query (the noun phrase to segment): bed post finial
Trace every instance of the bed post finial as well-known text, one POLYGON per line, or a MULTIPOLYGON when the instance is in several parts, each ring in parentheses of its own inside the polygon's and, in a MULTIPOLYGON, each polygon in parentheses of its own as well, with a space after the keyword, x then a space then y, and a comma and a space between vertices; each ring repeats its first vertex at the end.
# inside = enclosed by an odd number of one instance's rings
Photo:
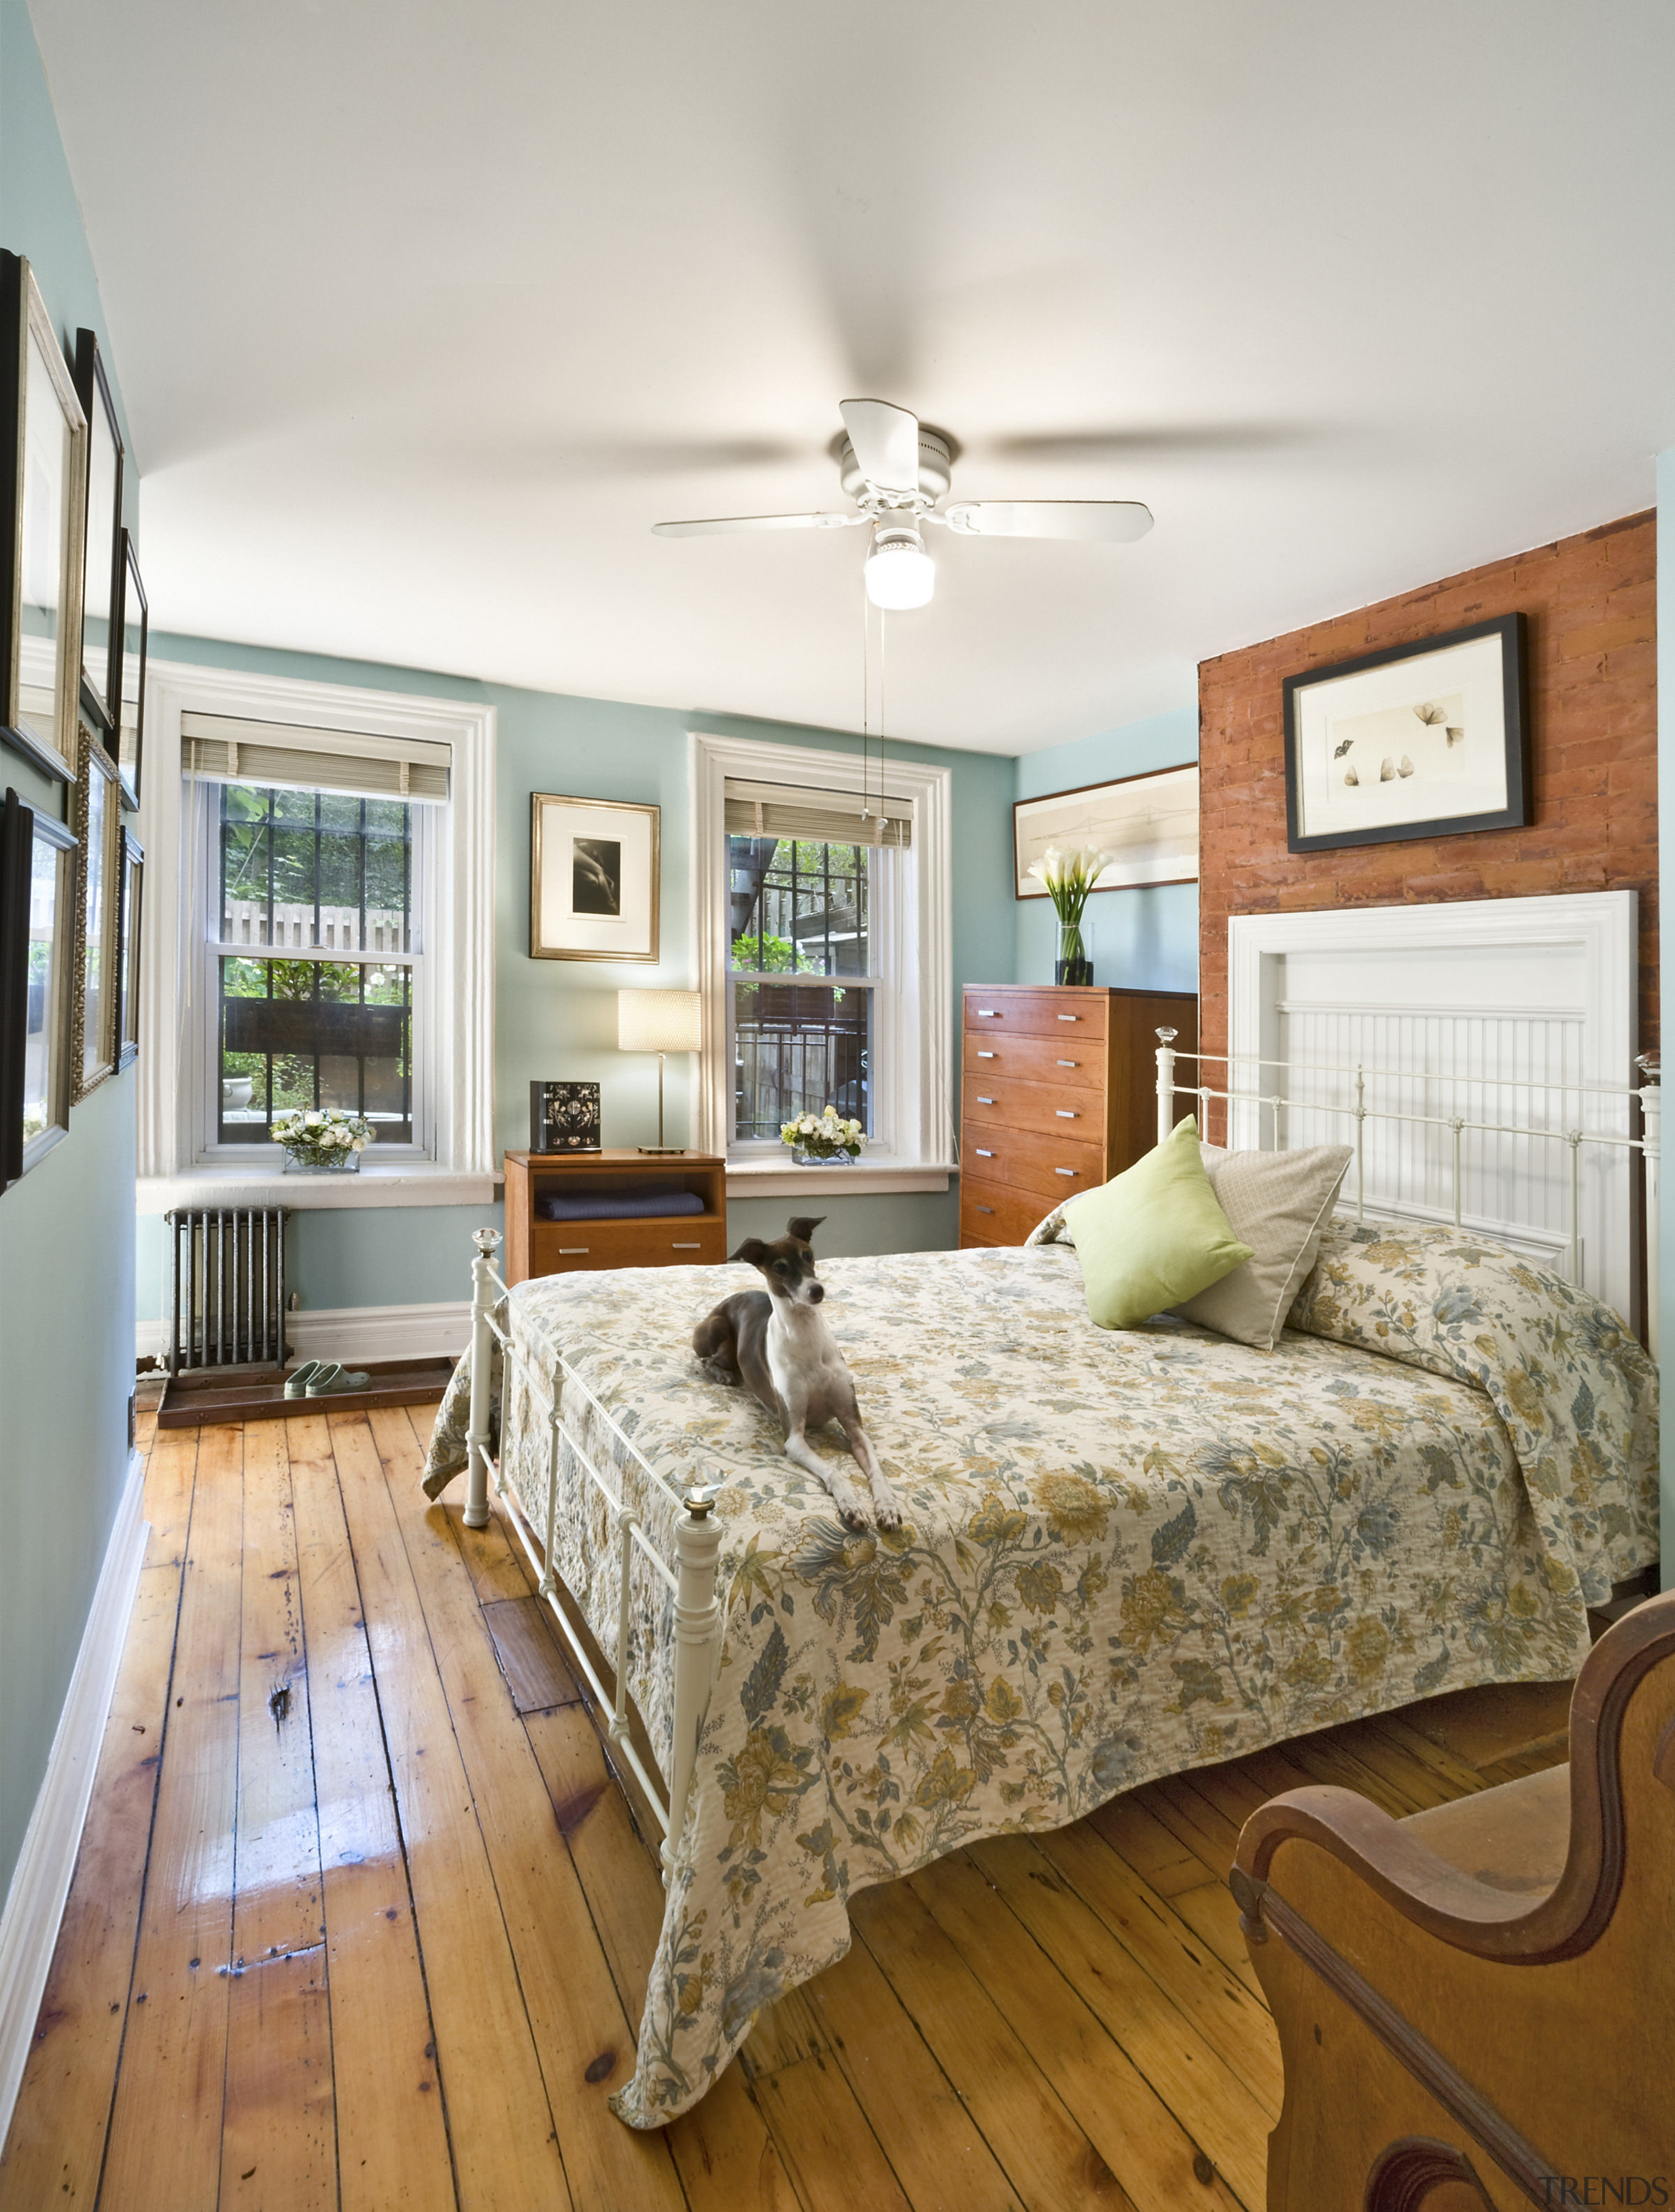
POLYGON ((477 1255, 472 1264, 471 1372, 467 1439, 467 1495, 464 1517, 465 1526, 477 1529, 488 1526, 488 1453, 490 1392, 489 1382, 493 1341, 489 1318, 495 1303, 495 1280, 491 1258, 501 1243, 501 1233, 489 1226, 472 1232, 477 1255))
POLYGON ((1170 1135, 1173 1126, 1175 1085, 1174 1071, 1176 1056, 1172 1048, 1179 1032, 1175 1028, 1160 1027, 1154 1031, 1160 1042, 1156 1054, 1157 1074, 1157 1142, 1162 1145, 1170 1135))
POLYGON ((717 1567, 723 1528, 711 1515, 719 1486, 707 1484, 688 1492, 674 1533, 678 1578, 675 1607, 676 1646, 669 1826, 661 1853, 665 1884, 671 1873, 694 1773, 699 1730, 702 1725, 719 1654, 722 1620, 716 1594, 717 1567))

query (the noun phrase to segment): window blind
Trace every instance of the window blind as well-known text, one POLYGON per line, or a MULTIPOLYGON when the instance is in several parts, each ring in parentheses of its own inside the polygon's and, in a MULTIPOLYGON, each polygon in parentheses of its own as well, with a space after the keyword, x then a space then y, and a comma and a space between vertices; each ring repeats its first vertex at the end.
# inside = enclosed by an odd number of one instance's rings
POLYGON ((452 750, 446 744, 279 724, 187 711, 181 716, 183 772, 199 780, 325 790, 416 803, 443 803, 448 799, 452 750))
POLYGON ((724 787, 725 827, 729 836, 777 837, 825 842, 907 848, 912 844, 913 801, 903 798, 872 795, 865 802, 868 812, 864 818, 860 793, 773 784, 727 777, 724 787))

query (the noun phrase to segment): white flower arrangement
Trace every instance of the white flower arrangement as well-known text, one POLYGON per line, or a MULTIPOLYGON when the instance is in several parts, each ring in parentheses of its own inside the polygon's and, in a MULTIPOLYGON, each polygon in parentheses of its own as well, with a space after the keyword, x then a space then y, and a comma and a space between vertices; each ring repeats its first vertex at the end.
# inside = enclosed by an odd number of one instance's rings
POLYGON ((332 1109, 294 1109, 273 1117, 271 1133, 295 1165, 341 1171, 351 1166, 376 1135, 373 1126, 366 1117, 332 1109))
MULTIPOLYGON (((1089 846, 1064 852, 1050 844, 1041 860, 1031 864, 1026 872, 1042 883, 1056 910, 1060 927, 1059 966, 1077 971, 1087 960, 1080 925, 1086 902, 1104 869, 1117 855, 1089 846)), ((1090 966, 1086 975, 1065 975, 1062 980, 1091 980, 1090 966)))
POLYGON ((800 1156, 850 1161, 858 1156, 867 1139, 859 1120, 840 1116, 828 1103, 818 1117, 807 1111, 781 1125, 781 1141, 800 1156))

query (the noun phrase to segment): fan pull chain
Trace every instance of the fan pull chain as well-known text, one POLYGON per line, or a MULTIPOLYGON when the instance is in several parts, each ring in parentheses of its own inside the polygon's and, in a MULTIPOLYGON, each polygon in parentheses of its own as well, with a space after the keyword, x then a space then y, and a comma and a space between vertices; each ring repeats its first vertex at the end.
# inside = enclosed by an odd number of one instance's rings
POLYGON ((863 693, 861 817, 864 823, 876 823, 880 837, 883 830, 883 787, 884 729, 885 617, 883 611, 875 609, 863 587, 863 693), (875 792, 870 741, 874 724, 873 625, 875 615, 877 622, 877 732, 879 745, 875 792))
POLYGON ((863 617, 863 705, 861 764, 862 769, 862 820, 866 820, 866 773, 867 745, 871 709, 871 675, 870 669, 871 621, 869 601, 863 578, 861 588, 861 599, 863 617))

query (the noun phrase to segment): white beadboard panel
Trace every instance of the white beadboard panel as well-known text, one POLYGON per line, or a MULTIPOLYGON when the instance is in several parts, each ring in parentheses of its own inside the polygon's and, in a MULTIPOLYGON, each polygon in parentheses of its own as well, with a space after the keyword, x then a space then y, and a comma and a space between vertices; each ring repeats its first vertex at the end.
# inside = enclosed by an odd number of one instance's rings
MULTIPOLYGON (((1452 1220, 1497 1237, 1568 1274, 1572 1271, 1573 1154, 1569 1134, 1623 1138, 1638 1133, 1638 1108, 1621 1092, 1642 1080, 1636 1068, 1636 914, 1631 891, 1234 919, 1230 924, 1229 1049, 1287 1064, 1238 1072, 1230 1088, 1259 1095, 1232 1109, 1233 1142, 1291 1146, 1355 1139, 1356 1100, 1366 1107, 1361 1158, 1345 1182, 1344 1200, 1381 1218, 1452 1220)), ((1638 1162, 1624 1146, 1586 1143, 1575 1152, 1577 1272, 1625 1317, 1633 1318, 1638 1162)))

